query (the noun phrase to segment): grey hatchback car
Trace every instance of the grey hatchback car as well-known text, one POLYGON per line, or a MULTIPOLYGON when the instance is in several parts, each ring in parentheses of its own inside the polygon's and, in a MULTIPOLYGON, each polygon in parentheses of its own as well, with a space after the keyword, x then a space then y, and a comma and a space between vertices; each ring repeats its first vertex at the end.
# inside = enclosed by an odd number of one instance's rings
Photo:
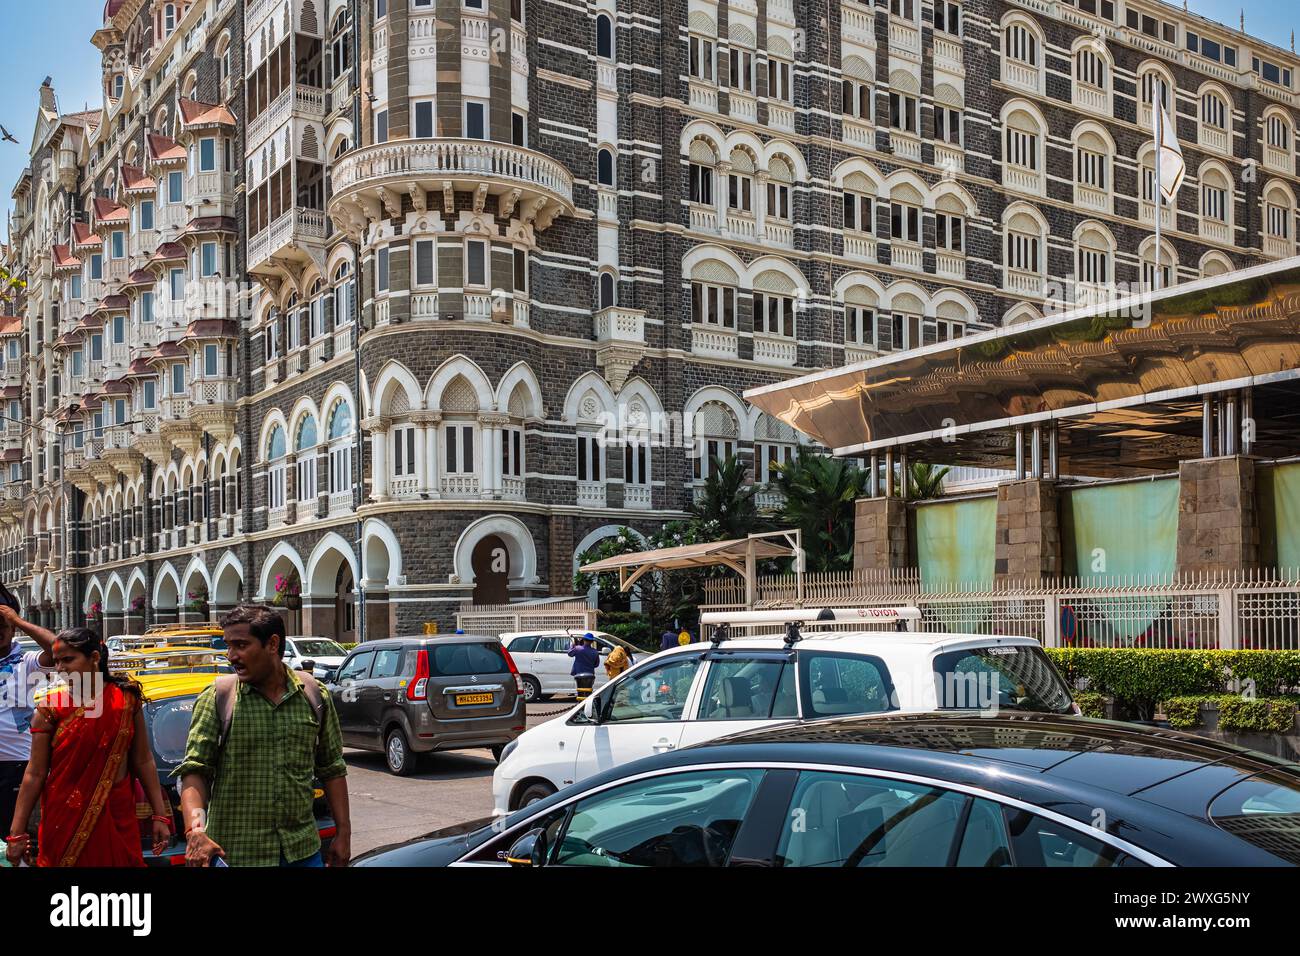
POLYGON ((442 750, 490 748, 498 760, 504 747, 525 731, 526 715, 522 685, 514 663, 497 638, 458 634, 454 636, 397 638, 366 642, 353 650, 326 685, 334 699, 344 746, 384 753, 389 771, 402 777, 411 773, 422 755, 442 750))

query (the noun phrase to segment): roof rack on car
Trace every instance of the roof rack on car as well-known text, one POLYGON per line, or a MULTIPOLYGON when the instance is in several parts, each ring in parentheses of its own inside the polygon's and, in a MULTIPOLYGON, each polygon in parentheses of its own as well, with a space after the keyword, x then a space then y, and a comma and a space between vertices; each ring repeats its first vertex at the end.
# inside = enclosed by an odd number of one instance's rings
POLYGON ((786 629, 786 645, 799 641, 801 625, 816 623, 827 624, 874 623, 893 622, 897 631, 912 630, 923 617, 919 608, 912 606, 892 607, 820 608, 778 608, 759 610, 706 612, 700 615, 701 624, 715 626, 712 642, 715 646, 728 639, 732 628, 742 628, 784 625, 786 629))

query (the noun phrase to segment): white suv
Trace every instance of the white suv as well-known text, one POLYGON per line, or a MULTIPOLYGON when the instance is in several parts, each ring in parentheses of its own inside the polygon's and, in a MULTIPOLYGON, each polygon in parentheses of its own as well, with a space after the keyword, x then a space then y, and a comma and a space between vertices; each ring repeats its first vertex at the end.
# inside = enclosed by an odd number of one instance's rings
POLYGON ((1077 713, 1067 686, 1037 642, 1030 638, 963 634, 822 631, 806 633, 792 644, 780 637, 739 637, 716 644, 693 644, 661 652, 640 662, 567 714, 531 729, 506 747, 493 778, 494 816, 506 814, 592 775, 639 758, 769 724, 840 715, 958 709, 1077 713))
POLYGON ((505 633, 500 636, 501 641, 516 663, 524 689, 525 701, 531 703, 552 695, 572 696, 576 694, 576 682, 572 675, 573 658, 568 655, 574 639, 590 632, 594 639, 595 648, 602 659, 602 665, 596 668, 594 687, 599 690, 608 680, 603 667, 604 660, 616 645, 623 646, 633 663, 646 657, 646 652, 619 638, 601 631, 554 631, 526 631, 505 633))

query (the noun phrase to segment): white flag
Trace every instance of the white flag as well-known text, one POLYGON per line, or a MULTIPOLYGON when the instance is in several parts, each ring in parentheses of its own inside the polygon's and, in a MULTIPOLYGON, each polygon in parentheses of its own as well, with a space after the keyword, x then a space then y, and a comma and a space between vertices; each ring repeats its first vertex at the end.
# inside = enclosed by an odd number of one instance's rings
POLYGON ((1186 166, 1176 132, 1176 126, 1162 104, 1153 104, 1156 117, 1156 141, 1158 152, 1157 165, 1160 189, 1165 201, 1171 205, 1176 204, 1177 194, 1183 183, 1186 173, 1186 166))

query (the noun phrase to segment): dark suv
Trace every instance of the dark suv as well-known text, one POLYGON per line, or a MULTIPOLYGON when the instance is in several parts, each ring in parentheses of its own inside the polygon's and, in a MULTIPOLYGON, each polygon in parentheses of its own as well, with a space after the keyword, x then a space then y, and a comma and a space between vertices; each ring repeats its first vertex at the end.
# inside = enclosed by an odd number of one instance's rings
POLYGON ((327 684, 337 709, 344 746, 385 753, 388 770, 404 777, 412 772, 420 755, 441 750, 490 748, 498 760, 504 747, 525 731, 526 715, 522 686, 514 662, 496 637, 460 636, 397 638, 366 642, 353 650, 327 684))

